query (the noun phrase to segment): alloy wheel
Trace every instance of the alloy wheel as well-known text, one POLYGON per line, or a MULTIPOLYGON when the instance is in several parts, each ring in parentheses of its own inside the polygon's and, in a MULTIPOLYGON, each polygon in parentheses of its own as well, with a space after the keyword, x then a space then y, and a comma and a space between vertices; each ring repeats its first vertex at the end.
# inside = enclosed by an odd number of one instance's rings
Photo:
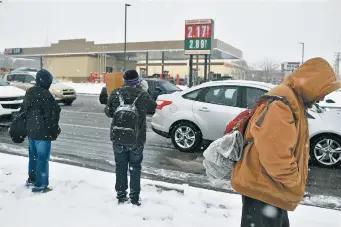
POLYGON ((314 155, 317 161, 324 165, 329 166, 331 166, 337 164, 341 159, 341 148, 340 144, 336 141, 332 139, 324 139, 320 141, 319 141, 314 148, 314 155))
POLYGON ((180 147, 186 149, 191 148, 194 144, 196 139, 194 130, 188 126, 180 126, 175 132, 174 137, 176 144, 180 147))

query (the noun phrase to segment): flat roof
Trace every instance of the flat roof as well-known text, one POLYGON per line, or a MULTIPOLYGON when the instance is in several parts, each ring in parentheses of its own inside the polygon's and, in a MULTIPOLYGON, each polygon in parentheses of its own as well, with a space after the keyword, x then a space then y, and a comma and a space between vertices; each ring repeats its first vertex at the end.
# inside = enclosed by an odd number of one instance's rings
MULTIPOLYGON (((12 54, 9 56, 26 57, 57 56, 86 55, 97 55, 101 53, 111 55, 113 55, 119 59, 124 57, 124 43, 116 43, 96 44, 95 42, 84 39, 72 39, 68 40, 61 40, 56 43, 52 43, 50 46, 42 47, 20 48, 7 48, 10 49, 20 49, 20 53, 16 54, 12 54)), ((131 42, 127 43, 127 57, 133 60, 144 60, 147 52, 148 52, 150 60, 157 60, 161 59, 161 53, 165 51, 165 60, 182 60, 188 58, 184 54, 184 40, 175 40, 171 41, 160 41, 138 42, 131 42)), ((218 39, 214 39, 213 44, 213 51, 212 49, 211 59, 242 59, 242 51, 218 39)))

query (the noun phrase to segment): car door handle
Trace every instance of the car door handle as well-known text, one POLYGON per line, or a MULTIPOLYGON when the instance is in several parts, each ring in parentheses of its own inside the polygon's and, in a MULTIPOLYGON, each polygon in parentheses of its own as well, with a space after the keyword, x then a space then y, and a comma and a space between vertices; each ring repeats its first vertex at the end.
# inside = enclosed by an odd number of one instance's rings
POLYGON ((207 107, 203 107, 197 110, 200 110, 198 111, 205 112, 210 112, 210 111, 207 107))
POLYGON ((327 98, 326 103, 335 103, 335 101, 331 99, 328 99, 327 98))

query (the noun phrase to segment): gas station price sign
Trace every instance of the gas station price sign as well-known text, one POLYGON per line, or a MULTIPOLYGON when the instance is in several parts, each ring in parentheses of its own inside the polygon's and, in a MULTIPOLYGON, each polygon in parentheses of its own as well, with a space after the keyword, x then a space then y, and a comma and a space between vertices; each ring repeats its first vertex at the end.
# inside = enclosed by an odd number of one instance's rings
POLYGON ((210 54, 212 49, 214 37, 214 21, 211 19, 200 19, 198 20, 186 20, 185 23, 185 41, 184 46, 185 54, 192 54, 196 55, 197 54, 201 55, 210 54))

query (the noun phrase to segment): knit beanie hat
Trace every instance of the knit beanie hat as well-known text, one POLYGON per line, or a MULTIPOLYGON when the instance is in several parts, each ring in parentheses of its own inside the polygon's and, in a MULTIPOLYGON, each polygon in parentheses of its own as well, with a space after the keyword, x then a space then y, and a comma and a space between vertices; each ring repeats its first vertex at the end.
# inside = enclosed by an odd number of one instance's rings
POLYGON ((128 70, 124 73, 123 77, 126 84, 133 85, 137 85, 141 82, 140 81, 139 75, 136 70, 128 70))
POLYGON ((50 72, 44 69, 42 69, 38 71, 36 75, 36 86, 37 86, 41 87, 45 89, 49 89, 53 81, 53 78, 50 72))

